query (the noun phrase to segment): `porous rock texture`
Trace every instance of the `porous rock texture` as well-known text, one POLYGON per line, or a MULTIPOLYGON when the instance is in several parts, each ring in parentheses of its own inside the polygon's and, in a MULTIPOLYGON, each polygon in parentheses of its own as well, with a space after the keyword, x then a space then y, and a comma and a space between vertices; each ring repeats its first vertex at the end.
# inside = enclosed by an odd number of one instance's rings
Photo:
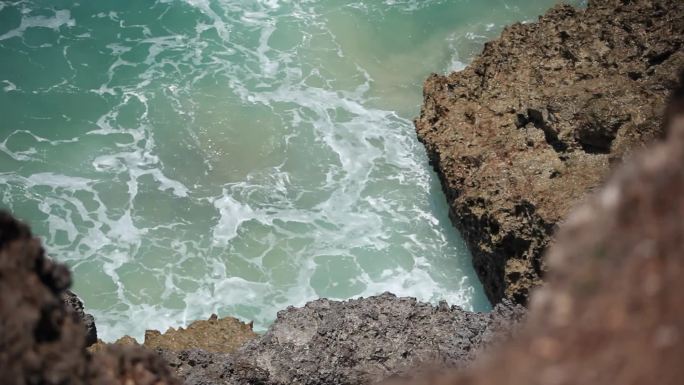
POLYGON ((218 318, 214 313, 208 320, 200 320, 192 322, 187 328, 170 328, 163 334, 155 330, 147 330, 145 334, 144 346, 150 349, 164 349, 178 351, 189 349, 201 349, 210 352, 217 352, 230 353, 258 335, 253 330, 253 323, 245 323, 233 317, 218 318))
POLYGON ((684 0, 589 0, 586 10, 564 5, 556 6, 535 23, 513 25, 505 29, 500 38, 486 44, 482 53, 465 70, 445 76, 432 75, 425 83, 423 108, 415 123, 419 140, 425 144, 430 160, 439 175, 450 206, 450 217, 465 239, 472 253, 474 266, 491 301, 496 303, 506 296, 520 303, 527 303, 529 289, 540 284, 546 267, 541 257, 558 223, 588 192, 602 183, 612 166, 634 150, 662 135, 660 115, 669 90, 675 86, 677 69, 684 65, 684 0))
POLYGON ((0 382, 4 385, 25 385, 30 384, 53 385, 78 385, 82 384, 103 385, 174 385, 179 384, 161 359, 155 353, 133 347, 129 349, 114 347, 91 356, 86 350, 86 329, 78 312, 67 305, 63 300, 71 281, 68 269, 46 257, 38 239, 33 237, 28 227, 0 210, 0 382))
POLYGON ((524 308, 510 303, 499 304, 491 313, 473 313, 442 303, 438 306, 419 302, 412 298, 400 298, 387 293, 379 296, 340 302, 322 299, 311 302, 300 308, 291 307, 279 313, 276 321, 263 336, 249 342, 233 354, 213 354, 199 349, 180 352, 161 351, 162 355, 185 381, 185 385, 231 384, 372 384, 391 376, 401 376, 423 365, 445 367, 458 367, 473 358, 475 351, 510 333, 513 326, 524 314, 524 308))
POLYGON ((517 385, 552 384, 681 384, 684 377, 684 307, 684 162, 684 87, 675 93, 667 115, 668 141, 659 144, 625 164, 602 190, 570 215, 561 227, 556 242, 548 252, 549 275, 547 284, 532 296, 527 326, 497 354, 468 371, 436 379, 419 381, 412 384, 461 384, 466 385, 504 384, 517 385))
MULTIPOLYGON (((208 320, 199 320, 193 322, 185 328, 169 328, 164 334, 157 330, 146 330, 142 346, 151 350, 162 350, 176 352, 191 349, 197 349, 212 353, 231 353, 249 341, 259 336, 253 331, 253 322, 245 323, 236 318, 227 316, 220 319, 213 313, 208 320)), ((126 335, 117 340, 112 344, 122 346, 141 346, 135 338, 126 335)), ((101 351, 111 344, 98 340, 87 349, 92 352, 101 351)))

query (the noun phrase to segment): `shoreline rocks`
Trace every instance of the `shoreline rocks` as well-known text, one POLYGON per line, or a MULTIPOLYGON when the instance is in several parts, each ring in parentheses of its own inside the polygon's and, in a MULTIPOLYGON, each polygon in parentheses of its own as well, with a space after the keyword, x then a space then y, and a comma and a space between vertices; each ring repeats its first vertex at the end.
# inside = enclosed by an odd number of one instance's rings
POLYGON ((523 307, 509 303, 501 304, 488 313, 471 313, 443 302, 437 306, 419 302, 413 298, 400 298, 388 293, 377 296, 345 301, 315 300, 300 308, 291 307, 278 313, 278 317, 265 334, 248 342, 232 354, 216 354, 197 349, 178 352, 160 350, 162 355, 185 381, 185 385, 196 385, 217 383, 242 384, 250 383, 271 384, 372 384, 392 376, 408 375, 421 366, 436 367, 461 367, 474 358, 477 352, 508 336, 526 312, 523 307))
POLYGON ((230 317, 195 322, 185 329, 171 329, 165 333, 148 331, 144 347, 125 337, 115 344, 97 343, 86 349, 86 328, 84 322, 93 321, 83 310, 81 301, 67 289, 71 283, 70 273, 65 266, 47 258, 39 240, 31 235, 29 228, 6 213, 0 212, 0 323, 0 352, 0 377, 13 379, 7 384, 78 384, 177 385, 183 378, 186 385, 259 383, 266 385, 295 384, 372 384, 390 377, 413 374, 419 366, 460 367, 474 358, 477 352, 510 335, 525 314, 524 307, 507 302, 500 304, 489 313, 472 313, 443 302, 436 306, 409 298, 399 298, 390 293, 347 301, 315 300, 299 308, 291 307, 280 312, 277 319, 265 334, 256 337, 250 326, 230 317))
POLYGON ((592 0, 584 10, 562 5, 555 7, 535 23, 513 25, 506 28, 499 39, 486 44, 482 54, 464 70, 444 76, 432 75, 424 85, 424 103, 420 116, 415 120, 416 132, 440 178, 450 206, 450 217, 465 239, 472 253, 474 266, 492 303, 507 297, 526 304, 529 290, 541 284, 546 267, 542 257, 559 223, 587 193, 601 184, 613 166, 636 149, 662 136, 660 117, 669 91, 675 86, 677 70, 684 65, 684 2, 676 0, 592 0))
POLYGON ((254 332, 252 323, 245 323, 233 317, 219 318, 214 314, 207 320, 199 320, 193 322, 185 328, 170 328, 164 333, 154 330, 146 330, 143 346, 149 349, 162 349, 176 351, 180 351, 188 349, 201 349, 208 352, 221 353, 231 353, 249 341, 259 336, 254 332))

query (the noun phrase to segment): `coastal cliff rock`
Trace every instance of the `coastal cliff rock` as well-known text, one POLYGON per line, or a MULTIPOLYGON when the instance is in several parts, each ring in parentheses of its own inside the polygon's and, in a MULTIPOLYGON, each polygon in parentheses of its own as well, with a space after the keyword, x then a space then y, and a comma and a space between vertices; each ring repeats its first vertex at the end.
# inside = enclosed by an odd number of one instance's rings
POLYGON ((253 323, 245 323, 236 318, 230 317, 219 318, 214 314, 207 320, 200 320, 192 322, 187 328, 169 328, 164 334, 157 330, 146 330, 143 344, 139 344, 135 338, 126 335, 118 339, 112 345, 99 340, 87 349, 91 352, 102 351, 110 345, 127 346, 142 346, 151 350, 162 350, 172 352, 178 352, 190 349, 197 349, 212 353, 229 353, 236 350, 247 342, 259 336, 253 330, 253 323))
POLYGON ((513 326, 525 313, 522 307, 508 303, 499 305, 491 313, 473 313, 442 303, 437 307, 408 298, 402 298, 386 293, 378 296, 341 302, 322 299, 311 302, 300 308, 291 307, 279 313, 276 321, 263 336, 249 342, 233 354, 214 354, 200 350, 190 350, 179 353, 162 351, 162 355, 185 381, 185 385, 199 385, 219 383, 230 384, 372 384, 393 375, 402 375, 412 371, 422 364, 450 367, 460 366, 474 357, 477 350, 510 333, 513 326))
POLYGON ((82 321, 85 314, 76 302, 70 301, 70 306, 64 299, 69 296, 67 289, 71 283, 70 273, 66 267, 47 258, 39 240, 33 237, 28 227, 0 210, 0 382, 7 385, 43 384, 48 385, 77 385, 81 384, 100 385, 178 385, 179 381, 173 376, 162 359, 152 352, 136 347, 126 348, 113 346, 91 356, 86 350, 86 328, 82 321))
POLYGON ((482 54, 465 70, 445 76, 432 75, 425 83, 423 108, 415 123, 419 140, 425 144, 430 160, 439 175, 450 206, 450 217, 465 239, 472 253, 474 266, 491 301, 495 303, 506 297, 526 304, 529 289, 540 284, 546 267, 541 257, 558 223, 588 192, 601 184, 612 166, 634 150, 662 135, 660 118, 667 94, 675 86, 677 69, 684 65, 684 2, 677 0, 590 0, 586 10, 563 5, 555 7, 535 23, 514 25, 506 28, 499 39, 486 44, 482 54))
POLYGON ((279 313, 278 318, 265 334, 256 338, 251 326, 228 317, 220 320, 214 317, 191 324, 187 329, 171 330, 164 334, 148 332, 145 345, 157 347, 157 352, 138 345, 132 339, 116 344, 96 344, 86 351, 86 329, 82 321, 88 318, 77 298, 69 293, 70 275, 67 267, 47 259, 38 239, 34 238, 27 227, 0 211, 0 352, 0 375, 8 385, 41 384, 79 384, 174 385, 179 383, 166 362, 190 385, 223 383, 236 384, 370 384, 394 375, 402 375, 422 364, 456 367, 472 359, 476 351, 510 334, 525 312, 523 307, 508 302, 500 304, 491 313, 471 313, 442 302, 437 307, 411 298, 400 298, 388 293, 379 296, 342 302, 322 299, 311 302, 300 308, 291 307, 279 313), (250 340, 234 353, 226 354, 246 341, 250 340), (195 350, 177 351, 189 347, 195 350))
POLYGON ((163 334, 155 330, 146 330, 144 346, 150 349, 163 349, 175 351, 180 351, 188 349, 201 349, 209 352, 224 353, 232 352, 257 336, 252 327, 252 323, 247 324, 233 317, 218 318, 215 314, 207 320, 193 321, 187 328, 170 328, 163 334))
POLYGON ((495 356, 466 372, 412 384, 463 384, 474 385, 497 384, 524 385, 547 384, 563 385, 570 384, 681 384, 684 377, 684 310, 682 306, 684 295, 684 119, 684 86, 675 95, 666 120, 669 128, 667 142, 659 144, 625 164, 602 190, 571 214, 560 230, 555 244, 551 246, 547 255, 549 267, 548 281, 542 289, 533 294, 527 326, 495 356))

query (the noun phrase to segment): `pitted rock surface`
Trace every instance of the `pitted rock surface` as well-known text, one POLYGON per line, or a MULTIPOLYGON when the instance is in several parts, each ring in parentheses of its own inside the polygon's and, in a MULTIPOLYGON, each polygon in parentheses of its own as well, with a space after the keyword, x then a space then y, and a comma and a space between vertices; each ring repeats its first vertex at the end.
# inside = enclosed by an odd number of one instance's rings
POLYGON ((668 139, 627 161, 601 190, 571 214, 561 227, 556 242, 548 251, 549 274, 547 285, 533 294, 527 320, 514 339, 498 349, 494 355, 465 371, 430 379, 423 377, 410 385, 478 385, 507 384, 511 385, 632 384, 679 385, 684 377, 684 307, 684 216, 684 73, 681 87, 674 95, 666 116, 668 139))
POLYGON ((279 313, 276 321, 263 336, 248 343, 233 354, 212 354, 201 350, 185 351, 178 354, 166 350, 161 353, 188 385, 200 385, 216 383, 237 384, 371 384, 392 376, 405 375, 420 366, 458 367, 471 360, 479 349, 508 334, 525 313, 522 307, 508 303, 499 305, 491 313, 472 313, 442 302, 438 307, 410 298, 402 298, 386 293, 378 296, 341 302, 322 299, 311 302, 300 308, 289 308, 279 313))
POLYGON ((425 144, 431 161, 439 175, 450 206, 450 217, 464 237, 472 252, 474 266, 491 301, 496 303, 506 296, 520 303, 526 303, 529 289, 540 284, 546 267, 541 257, 558 223, 588 192, 601 184, 611 168, 634 150, 662 135, 660 116, 668 93, 676 84, 676 72, 684 63, 684 2, 680 0, 590 0, 586 10, 563 5, 555 7, 535 23, 513 25, 505 29, 500 38, 486 44, 482 54, 465 70, 445 76, 432 75, 425 83, 423 111, 415 123, 419 140, 425 144))

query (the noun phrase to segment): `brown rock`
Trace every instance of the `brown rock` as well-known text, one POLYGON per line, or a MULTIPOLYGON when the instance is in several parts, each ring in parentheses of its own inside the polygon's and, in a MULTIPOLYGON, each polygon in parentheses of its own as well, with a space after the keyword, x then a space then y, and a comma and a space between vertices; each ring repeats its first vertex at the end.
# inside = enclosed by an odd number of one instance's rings
POLYGON ((399 298, 387 292, 378 296, 340 301, 318 299, 298 308, 290 307, 278 313, 278 317, 266 333, 249 342, 233 353, 212 353, 199 349, 176 352, 165 350, 159 351, 187 385, 228 384, 252 384, 273 385, 296 384, 356 385, 373 384, 388 377, 413 373, 416 367, 431 365, 458 367, 471 360, 477 352, 503 339, 507 339, 524 314, 525 309, 506 300, 487 313, 472 313, 443 302, 436 306, 418 301, 414 298, 399 298))
POLYGON ((533 24, 516 24, 505 29, 499 39, 486 44, 483 53, 464 71, 444 76, 433 75, 425 82, 424 103, 420 117, 415 121, 418 137, 426 146, 431 162, 439 174, 450 205, 450 216, 472 250, 474 266, 490 299, 494 304, 506 296, 525 304, 529 288, 539 285, 546 268, 541 257, 557 224, 586 193, 601 184, 612 165, 634 150, 662 135, 660 117, 668 91, 676 84, 675 72, 684 62, 684 3, 680 0, 593 0, 585 10, 563 5, 555 7, 533 24))
POLYGON ((233 317, 227 317, 219 319, 216 315, 212 315, 207 321, 202 320, 191 323, 186 329, 182 328, 176 329, 170 328, 163 334, 155 330, 146 330, 144 346, 151 349, 165 349, 176 351, 191 349, 202 349, 210 352, 227 353, 234 351, 248 341, 257 337, 252 328, 252 323, 247 324, 233 317))
POLYGON ((549 275, 547 284, 532 296, 528 323, 519 335, 494 356, 465 372, 420 382, 435 384, 498 384, 523 385, 546 384, 681 384, 684 377, 684 311, 682 307, 684 288, 684 145, 684 87, 676 93, 667 120, 669 129, 667 142, 658 144, 622 167, 605 187, 571 215, 561 227, 556 243, 548 252, 549 275))

